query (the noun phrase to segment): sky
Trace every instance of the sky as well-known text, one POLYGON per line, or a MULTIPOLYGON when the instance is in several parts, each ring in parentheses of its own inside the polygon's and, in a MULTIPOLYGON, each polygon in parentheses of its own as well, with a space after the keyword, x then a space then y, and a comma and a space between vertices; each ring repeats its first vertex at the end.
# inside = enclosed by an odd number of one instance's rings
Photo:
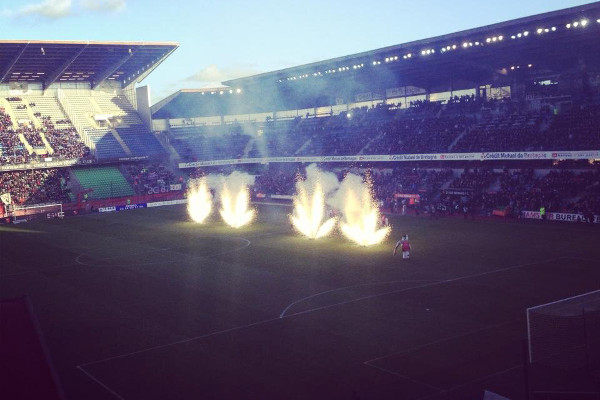
POLYGON ((310 0, 295 1, 283 0, 80 0, 0 0, 0 23, 2 27, 2 39, 117 41, 171 41, 180 43, 180 47, 141 84, 150 86, 152 102, 156 102, 180 89, 214 87, 226 80, 380 48, 536 14, 590 3, 590 0, 503 0, 499 1, 479 0, 348 0, 344 1, 310 0))

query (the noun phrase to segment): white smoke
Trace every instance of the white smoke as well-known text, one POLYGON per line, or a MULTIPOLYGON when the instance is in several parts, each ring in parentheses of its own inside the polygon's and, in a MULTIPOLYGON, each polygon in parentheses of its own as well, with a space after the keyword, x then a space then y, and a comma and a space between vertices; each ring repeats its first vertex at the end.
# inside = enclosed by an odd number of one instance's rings
POLYGON ((255 177, 247 173, 238 171, 233 171, 230 175, 226 176, 221 174, 211 174, 206 177, 206 181, 209 188, 214 189, 219 197, 221 194, 224 187, 227 187, 230 192, 236 193, 240 192, 244 188, 246 188, 254 184, 255 177))
MULTIPOLYGON (((367 194, 370 203, 370 189, 367 183, 363 182, 363 178, 361 176, 353 174, 347 174, 339 185, 338 189, 327 198, 327 204, 333 208, 343 213, 348 206, 347 201, 350 196, 360 196, 361 200, 367 200, 367 194)), ((369 204, 363 204, 366 207, 371 205, 369 204)))
POLYGON ((306 169, 306 180, 303 181, 299 179, 296 184, 298 190, 302 186, 310 195, 318 183, 320 184, 324 194, 327 195, 335 191, 340 185, 337 177, 334 173, 323 171, 315 164, 310 164, 306 169))

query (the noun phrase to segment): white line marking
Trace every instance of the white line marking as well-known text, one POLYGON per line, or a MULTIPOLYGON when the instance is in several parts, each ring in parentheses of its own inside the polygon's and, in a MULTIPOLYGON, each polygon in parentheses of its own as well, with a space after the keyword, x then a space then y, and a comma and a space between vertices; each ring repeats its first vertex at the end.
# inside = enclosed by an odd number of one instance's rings
POLYGON ((355 299, 310 309, 287 315, 284 317, 294 316, 335 307, 341 305, 349 304, 360 301, 384 296, 392 294, 396 294, 418 289, 436 286, 468 279, 474 278, 517 269, 529 266, 541 264, 558 260, 564 258, 569 258, 567 257, 560 257, 556 258, 518 265, 514 266, 465 276, 444 280, 422 285, 416 286, 409 288, 396 290, 368 296, 360 297, 355 299))
POLYGON ((376 282, 370 283, 360 284, 338 288, 333 289, 311 295, 308 296, 295 301, 288 305, 280 314, 279 318, 283 318, 288 310, 295 305, 307 300, 326 294, 338 291, 355 288, 367 286, 379 285, 399 283, 422 282, 439 282, 432 280, 395 280, 397 281, 380 282, 376 282))
POLYGON ((77 366, 77 368, 102 387, 110 393, 117 398, 121 400, 125 400, 124 398, 111 389, 105 384, 95 377, 90 373, 85 370, 80 366, 77 366))
POLYGON ((273 318, 264 320, 240 326, 230 328, 205 334, 190 338, 184 339, 174 342, 143 349, 128 353, 107 358, 82 364, 77 367, 82 367, 101 363, 112 360, 123 358, 142 353, 149 351, 155 350, 189 342, 217 335, 247 328, 256 326, 275 321, 279 320, 279 318, 273 318))
MULTIPOLYGON (((484 381, 495 376, 501 375, 510 371, 524 367, 520 364, 515 366, 514 366, 501 371, 490 374, 481 378, 476 379, 450 388, 443 391, 444 395, 450 393, 460 388, 474 384, 479 382, 484 381)), ((417 400, 426 400, 434 398, 440 394, 436 394, 434 395, 430 395, 418 398, 417 400)))
MULTIPOLYGON (((358 301, 365 299, 382 296, 387 294, 400 292, 405 290, 388 292, 378 295, 368 296, 350 301, 335 304, 311 310, 307 310, 297 313, 285 315, 283 318, 278 317, 256 322, 251 324, 235 327, 224 330, 201 335, 194 337, 174 342, 148 348, 124 354, 82 364, 79 366, 84 366, 91 365, 136 354, 187 342, 219 334, 242 329, 267 323, 278 320, 289 318, 293 316, 307 313, 323 309, 358 301)), ((548 262, 557 259, 552 259, 510 267, 478 274, 471 275, 454 279, 436 282, 431 284, 414 287, 409 289, 413 289, 451 282, 462 279, 466 279, 471 277, 480 276, 522 267, 529 265, 533 265, 548 262)))
MULTIPOLYGON (((124 400, 101 382, 82 369, 85 366, 93 365, 117 359, 125 358, 134 355, 150 351, 190 342, 196 340, 213 336, 220 334, 239 330, 272 322, 298 315, 336 306, 395 293, 399 293, 404 291, 443 284, 470 278, 492 274, 520 268, 528 266, 546 263, 561 259, 570 258, 568 257, 560 257, 552 259, 518 265, 487 272, 460 277, 419 286, 408 289, 384 293, 379 295, 368 296, 350 301, 335 304, 310 310, 306 310, 302 312, 269 319, 206 334, 165 344, 139 350, 82 364, 77 367, 120 399, 124 400)), ((367 361, 364 363, 370 363, 381 358, 367 361)), ((449 340, 453 338, 447 338, 440 341, 449 340)), ((432 342, 423 346, 437 343, 432 342)), ((511 323, 517 320, 504 323, 505 324, 511 323)), ((391 356, 391 354, 383 357, 384 358, 391 356)), ((481 329, 489 329, 490 327, 481 329)))
POLYGON ((510 325, 522 320, 522 318, 518 318, 512 320, 488 326, 456 335, 433 341, 396 352, 392 353, 363 362, 366 363, 371 363, 397 355, 408 353, 417 350, 434 345, 439 344, 456 339, 467 336, 482 332, 487 330, 502 327, 500 326, 510 325))
POLYGON ((370 363, 365 362, 364 364, 368 366, 379 370, 399 377, 403 379, 408 380, 416 384, 430 388, 438 392, 438 394, 444 392, 444 390, 435 386, 426 383, 395 372, 381 367, 376 365, 368 364, 370 363))

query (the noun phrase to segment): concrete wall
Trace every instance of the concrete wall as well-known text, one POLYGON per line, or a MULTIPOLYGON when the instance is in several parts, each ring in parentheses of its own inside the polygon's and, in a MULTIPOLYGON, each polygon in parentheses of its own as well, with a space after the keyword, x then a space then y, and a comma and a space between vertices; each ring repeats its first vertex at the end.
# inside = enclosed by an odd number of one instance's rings
POLYGON ((137 104, 134 104, 137 110, 140 117, 144 123, 149 129, 153 130, 152 118, 150 106, 151 102, 149 85, 136 88, 136 98, 137 104))

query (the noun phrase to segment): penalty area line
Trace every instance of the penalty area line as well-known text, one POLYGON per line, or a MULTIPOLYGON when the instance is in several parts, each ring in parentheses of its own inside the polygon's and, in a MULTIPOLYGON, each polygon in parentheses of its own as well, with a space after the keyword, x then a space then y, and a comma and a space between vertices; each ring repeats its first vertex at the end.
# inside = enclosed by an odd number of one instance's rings
POLYGON ((115 397, 121 400, 125 400, 125 399, 105 384, 97 378, 87 371, 81 366, 77 366, 76 368, 83 372, 86 375, 115 397))
MULTIPOLYGON (((431 287, 460 281, 494 274, 518 269, 529 266, 538 265, 562 259, 567 259, 570 257, 559 257, 550 259, 527 263, 480 273, 472 274, 450 279, 443 280, 408 288, 385 292, 373 295, 365 296, 350 300, 331 304, 286 315, 279 318, 287 318, 293 316, 300 315, 339 306, 353 303, 364 300, 367 300, 393 294, 397 294, 419 289, 431 287)), ((286 308, 282 314, 288 309, 286 308)))
POLYGON ((395 280, 397 281, 377 282, 373 282, 342 287, 329 290, 310 295, 295 301, 288 305, 280 314, 279 318, 284 318, 288 310, 294 306, 306 300, 320 296, 326 294, 344 290, 368 286, 382 285, 400 283, 406 283, 429 282, 440 282, 433 280, 395 280))
POLYGON ((230 328, 205 334, 169 343, 151 347, 127 353, 90 362, 78 365, 77 367, 80 368, 87 366, 98 364, 135 355, 176 345, 183 344, 197 340, 206 338, 225 333, 233 332, 239 330, 252 327, 257 326, 279 320, 281 318, 272 318, 270 319, 264 320, 252 323, 230 328))
POLYGON ((421 381, 413 379, 408 376, 400 374, 391 370, 375 365, 371 364, 365 361, 363 364, 386 373, 396 376, 422 386, 424 386, 434 390, 439 394, 445 392, 443 389, 421 381))

